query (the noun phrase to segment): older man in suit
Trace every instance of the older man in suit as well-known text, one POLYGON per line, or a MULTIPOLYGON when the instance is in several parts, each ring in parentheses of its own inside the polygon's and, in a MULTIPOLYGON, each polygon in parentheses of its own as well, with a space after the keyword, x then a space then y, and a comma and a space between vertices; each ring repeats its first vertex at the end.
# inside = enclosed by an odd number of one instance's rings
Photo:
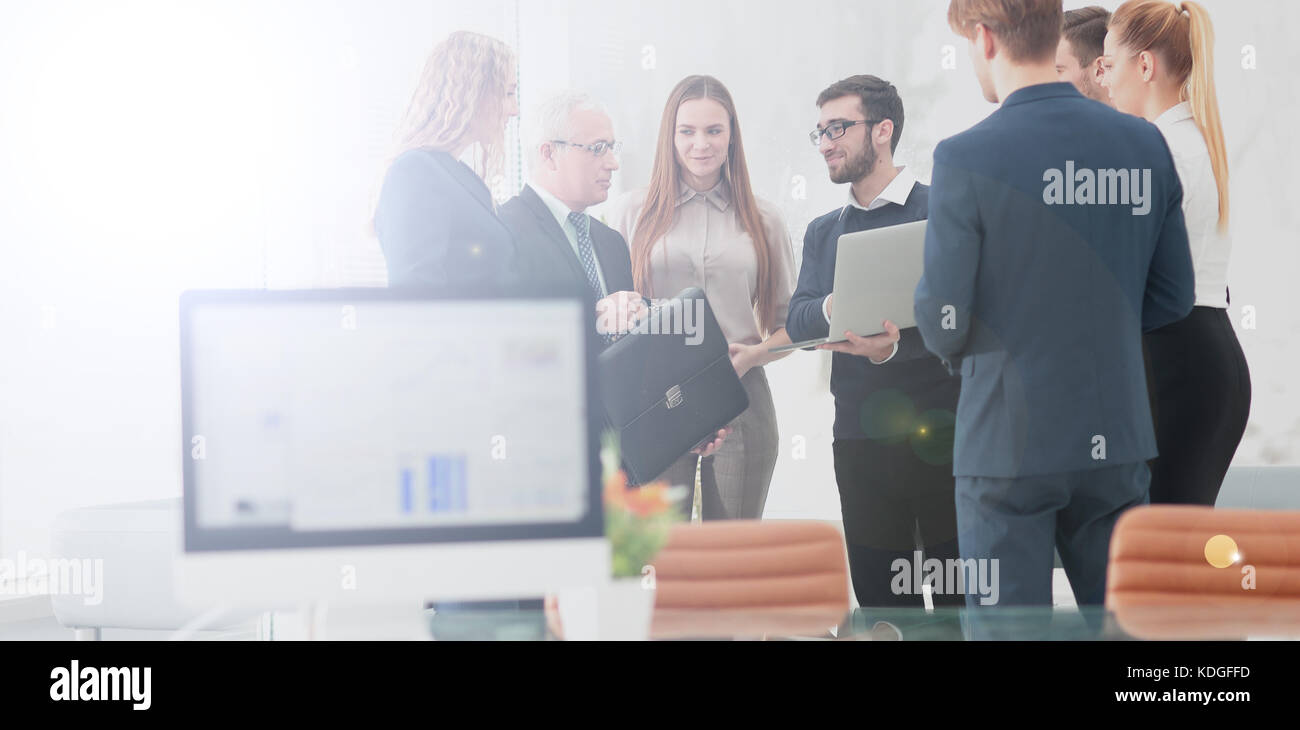
POLYGON ((586 213, 587 208, 607 200, 613 172, 618 169, 618 149, 609 115, 586 95, 570 91, 547 100, 539 107, 529 143, 530 183, 500 209, 500 217, 516 238, 517 248, 515 267, 522 281, 581 290, 597 308, 597 328, 608 335, 623 331, 645 311, 645 303, 634 287, 628 248, 621 235, 586 213))
POLYGON ((1169 150, 1156 126, 1087 99, 1068 83, 1059 83, 1053 63, 1061 26, 1061 0, 951 0, 949 22, 968 41, 972 62, 986 99, 1002 106, 977 125, 940 143, 935 150, 923 277, 915 293, 915 316, 926 346, 962 377, 954 446, 959 545, 963 560, 999 560, 1002 604, 1050 604, 1054 543, 1080 606, 1103 602, 1109 539, 1120 512, 1146 501, 1150 475, 1145 461, 1157 455, 1142 357, 1141 333, 1184 318, 1193 306, 1193 272, 1181 206, 1182 190, 1169 150))
MULTIPOLYGON (((515 268, 521 283, 583 292, 594 311, 596 329, 609 340, 628 329, 647 311, 645 300, 634 289, 629 250, 623 237, 585 211, 607 199, 613 172, 618 169, 617 154, 621 146, 615 139, 612 122, 603 108, 588 96, 577 92, 565 92, 548 99, 537 109, 525 154, 530 164, 530 181, 520 193, 502 206, 499 215, 516 242, 515 268)), ((723 428, 714 440, 695 452, 712 455, 728 434, 723 428)))

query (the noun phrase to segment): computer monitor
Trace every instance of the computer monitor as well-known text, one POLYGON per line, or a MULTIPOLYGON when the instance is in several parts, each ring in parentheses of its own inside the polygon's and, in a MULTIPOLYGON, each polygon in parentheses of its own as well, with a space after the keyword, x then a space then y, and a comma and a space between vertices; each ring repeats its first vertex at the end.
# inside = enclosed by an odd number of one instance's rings
POLYGON ((409 599, 479 599, 528 597, 609 580, 610 556, 603 532, 596 414, 589 371, 594 367, 594 334, 580 298, 556 296, 449 296, 379 289, 297 291, 195 291, 181 296, 180 321, 184 486, 184 543, 176 577, 181 601, 197 607, 275 608, 312 602, 393 603, 409 599))

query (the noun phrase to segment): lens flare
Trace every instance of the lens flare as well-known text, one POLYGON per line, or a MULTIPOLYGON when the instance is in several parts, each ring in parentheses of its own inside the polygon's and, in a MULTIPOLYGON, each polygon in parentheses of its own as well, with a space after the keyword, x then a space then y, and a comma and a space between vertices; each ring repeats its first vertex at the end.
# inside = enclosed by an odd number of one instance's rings
POLYGON ((1206 542, 1204 549, 1205 558, 1209 564, 1217 568, 1226 568, 1241 559, 1238 547, 1234 540, 1226 535, 1220 534, 1212 537, 1206 542))

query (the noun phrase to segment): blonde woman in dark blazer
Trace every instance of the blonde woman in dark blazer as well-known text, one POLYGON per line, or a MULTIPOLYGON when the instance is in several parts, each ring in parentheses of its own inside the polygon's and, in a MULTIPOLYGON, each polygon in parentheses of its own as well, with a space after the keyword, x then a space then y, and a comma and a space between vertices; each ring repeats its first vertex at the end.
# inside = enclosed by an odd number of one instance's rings
POLYGON ((484 181, 501 168, 501 148, 507 121, 518 113, 515 55, 503 42, 479 34, 461 31, 440 42, 430 55, 399 132, 397 154, 386 175, 373 222, 386 262, 390 287, 471 288, 486 284, 505 284, 513 274, 515 246, 509 231, 498 219, 489 188, 484 181), (458 159, 470 148, 478 150, 477 170, 458 159))

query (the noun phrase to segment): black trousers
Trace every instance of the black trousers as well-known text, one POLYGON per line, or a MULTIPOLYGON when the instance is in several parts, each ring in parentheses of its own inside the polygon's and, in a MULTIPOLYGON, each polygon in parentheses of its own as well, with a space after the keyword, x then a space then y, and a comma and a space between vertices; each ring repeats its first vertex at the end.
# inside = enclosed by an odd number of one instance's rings
MULTIPOLYGON (((920 444, 913 438, 882 441, 863 439, 836 439, 833 444, 835 471, 840 497, 852 584, 859 604, 865 607, 923 607, 923 591, 911 581, 898 581, 897 560, 905 560, 906 570, 912 570, 917 547, 915 537, 919 533, 924 559, 955 560, 959 557, 951 455, 952 431, 949 427, 929 430, 924 437, 928 443, 920 444)), ((934 606, 964 606, 964 594, 933 593, 934 606)))
POLYGON ((1225 309, 1196 306, 1187 318, 1147 334, 1144 338, 1150 399, 1159 456, 1151 462, 1150 503, 1214 505, 1222 482, 1246 427, 1251 399, 1251 381, 1247 363, 1225 309))

